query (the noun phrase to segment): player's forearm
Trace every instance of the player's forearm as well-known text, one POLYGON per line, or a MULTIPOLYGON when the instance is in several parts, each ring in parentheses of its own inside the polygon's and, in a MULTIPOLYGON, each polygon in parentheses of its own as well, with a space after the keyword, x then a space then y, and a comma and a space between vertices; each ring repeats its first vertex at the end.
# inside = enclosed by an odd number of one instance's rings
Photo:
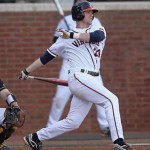
POLYGON ((19 106, 15 97, 6 87, 5 89, 0 92, 1 97, 3 100, 7 100, 6 101, 8 105, 8 106, 12 107, 15 106, 19 107, 19 106))
POLYGON ((91 43, 92 42, 100 42, 104 40, 105 39, 105 35, 103 31, 98 30, 93 32, 87 33, 77 33, 71 32, 70 34, 70 38, 76 39, 80 39, 79 40, 91 43))
POLYGON ((27 72, 30 73, 44 65, 42 63, 39 57, 38 59, 34 61, 31 65, 29 65, 26 69, 27 72))
POLYGON ((30 73, 33 71, 46 64, 54 58, 56 57, 49 52, 47 50, 42 56, 35 61, 29 66, 26 68, 26 70, 29 74, 30 73))
POLYGON ((30 65, 25 69, 21 71, 21 72, 18 77, 20 80, 26 80, 28 78, 29 74, 42 66, 46 64, 51 60, 54 58, 55 58, 55 56, 49 52, 48 53, 48 49, 41 57, 36 60, 30 65))
POLYGON ((99 42, 104 40, 105 39, 105 35, 103 31, 97 30, 97 31, 89 33, 74 33, 73 39, 74 37, 74 39, 78 39, 82 41, 88 42, 92 43, 90 42, 99 42))
MULTIPOLYGON (((88 33, 80 33, 79 38, 79 40, 87 42, 91 41, 90 40, 90 34, 88 33)), ((78 32, 77 34, 79 34, 78 32)))
POLYGON ((9 94, 12 94, 7 90, 9 89, 4 88, 6 89, 3 89, 0 93, 1 98, 4 100, 6 100, 9 94))

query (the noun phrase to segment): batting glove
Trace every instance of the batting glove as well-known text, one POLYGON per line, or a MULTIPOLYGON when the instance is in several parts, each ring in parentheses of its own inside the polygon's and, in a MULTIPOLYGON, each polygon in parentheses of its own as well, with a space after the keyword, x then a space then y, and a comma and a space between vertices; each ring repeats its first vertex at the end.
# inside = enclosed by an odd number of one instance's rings
POLYGON ((26 69, 22 71, 21 71, 20 75, 17 77, 21 80, 26 80, 28 78, 29 72, 26 71, 26 69))
POLYGON ((80 35, 80 33, 69 32, 68 30, 62 29, 58 29, 55 31, 60 32, 63 34, 60 36, 64 39, 69 39, 67 38, 75 39, 79 39, 80 35))

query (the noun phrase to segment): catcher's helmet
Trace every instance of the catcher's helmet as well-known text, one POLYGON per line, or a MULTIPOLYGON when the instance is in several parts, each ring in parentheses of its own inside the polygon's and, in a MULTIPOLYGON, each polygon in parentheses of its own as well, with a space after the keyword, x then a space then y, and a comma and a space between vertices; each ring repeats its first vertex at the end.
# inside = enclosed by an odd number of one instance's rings
POLYGON ((99 11, 98 10, 93 8, 91 4, 89 3, 91 2, 86 1, 84 2, 78 2, 74 4, 71 11, 72 15, 72 19, 75 21, 79 21, 83 20, 85 15, 84 14, 85 10, 86 11, 92 10, 94 14, 95 13, 99 11))

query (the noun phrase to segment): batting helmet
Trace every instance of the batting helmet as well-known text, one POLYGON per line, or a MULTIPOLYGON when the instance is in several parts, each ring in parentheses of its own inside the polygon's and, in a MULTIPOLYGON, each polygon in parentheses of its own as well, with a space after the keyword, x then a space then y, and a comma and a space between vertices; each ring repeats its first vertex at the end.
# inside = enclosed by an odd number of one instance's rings
POLYGON ((85 10, 86 11, 92 10, 94 14, 95 13, 99 11, 98 10, 93 8, 91 4, 89 3, 91 2, 85 1, 83 2, 78 2, 74 4, 71 11, 72 15, 72 19, 75 21, 79 21, 83 20, 85 15, 84 14, 85 10))

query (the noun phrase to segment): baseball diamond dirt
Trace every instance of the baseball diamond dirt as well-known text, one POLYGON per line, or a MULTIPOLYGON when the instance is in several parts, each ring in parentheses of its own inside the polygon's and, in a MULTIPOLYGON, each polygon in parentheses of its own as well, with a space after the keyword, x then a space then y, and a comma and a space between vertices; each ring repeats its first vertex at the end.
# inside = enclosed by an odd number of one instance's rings
MULTIPOLYGON (((49 141, 43 142, 43 150, 85 150, 110 150, 114 149, 112 148, 113 146, 110 137, 103 137, 98 134, 98 133, 95 133, 91 134, 66 134, 49 141)), ((150 150, 150 133, 127 133, 129 134, 125 134, 125 136, 127 140, 134 148, 134 150, 150 150)), ((14 135, 8 140, 7 141, 5 144, 9 144, 12 149, 13 150, 30 150, 31 148, 25 145, 22 139, 22 136, 14 135)))

